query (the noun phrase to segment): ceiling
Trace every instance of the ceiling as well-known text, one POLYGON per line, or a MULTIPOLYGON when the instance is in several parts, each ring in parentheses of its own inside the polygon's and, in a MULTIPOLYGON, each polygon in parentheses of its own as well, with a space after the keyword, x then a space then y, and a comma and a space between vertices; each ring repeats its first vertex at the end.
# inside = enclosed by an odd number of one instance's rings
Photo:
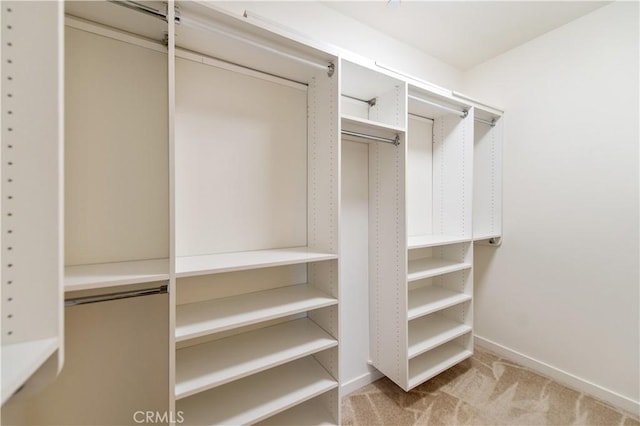
POLYGON ((379 1, 327 1, 323 4, 345 15, 355 19, 402 42, 408 44, 461 70, 466 70, 588 13, 609 3, 608 1, 431 1, 381 0, 379 1))

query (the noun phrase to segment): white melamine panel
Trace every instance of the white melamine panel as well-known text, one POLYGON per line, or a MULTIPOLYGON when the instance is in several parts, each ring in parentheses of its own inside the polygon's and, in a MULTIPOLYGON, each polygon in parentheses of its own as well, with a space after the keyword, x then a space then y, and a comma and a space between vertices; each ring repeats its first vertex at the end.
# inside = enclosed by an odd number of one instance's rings
POLYGON ((176 251, 178 256, 188 256, 307 245, 307 91, 179 58, 176 61, 176 251))
POLYGON ((493 128, 484 123, 476 122, 474 129, 474 168, 473 191, 473 236, 474 240, 486 239, 501 236, 502 230, 502 153, 503 131, 503 121, 498 119, 493 128))
POLYGON ((300 319, 234 336, 210 343, 193 346, 178 350, 176 356, 176 383, 175 392, 176 398, 180 399, 287 362, 336 346, 338 342, 309 319, 300 319))
POLYGON ((415 117, 410 115, 408 119, 407 152, 407 231, 409 238, 409 247, 411 248, 411 237, 433 234, 433 166, 432 162, 433 148, 432 144, 433 128, 433 122, 425 119, 415 117))
POLYGON ((184 413, 185 424, 202 425, 216 425, 225 424, 230 425, 251 424, 267 418, 337 387, 339 383, 332 377, 311 357, 304 358, 228 384, 178 401, 175 408, 184 413))
POLYGON ((326 409, 317 397, 271 417, 256 424, 262 426, 337 426, 339 423, 335 420, 330 412, 326 409))
POLYGON ((471 300, 472 295, 458 292, 442 287, 435 285, 430 285, 409 291, 408 312, 407 319, 411 320, 446 308, 458 304, 471 300))
POLYGON ((3 1, 1 15, 2 98, 1 107, 2 120, 1 215, 1 286, 2 302, 1 395, 2 405, 32 376, 34 388, 49 383, 63 365, 63 314, 62 261, 63 221, 62 212, 63 118, 62 4, 55 2, 17 2, 3 1))
POLYGON ((408 248, 411 249, 430 247, 445 245, 462 242, 467 242, 471 240, 471 238, 467 236, 453 235, 420 235, 418 236, 412 236, 408 237, 408 248))
POLYGON ((342 117, 342 125, 344 129, 351 129, 355 127, 359 127, 363 129, 364 132, 374 130, 378 130, 386 132, 403 132, 404 128, 400 126, 391 124, 387 124, 376 120, 372 120, 358 117, 353 115, 343 114, 342 117))
POLYGON ((185 256, 176 258, 176 276, 183 277, 252 269, 295 264, 313 262, 336 259, 338 256, 334 254, 318 252, 305 247, 295 247, 291 248, 215 254, 211 255, 185 256))
POLYGON ((65 174, 65 253, 67 265, 73 265, 167 258, 169 253, 169 191, 167 111, 167 54, 67 27, 66 35, 65 106, 66 119, 65 174))
POLYGON ((292 286, 231 297, 218 299, 197 303, 192 303, 178 306, 176 310, 176 342, 273 319, 337 304, 338 300, 306 284, 292 286))
POLYGON ((408 358, 411 359, 419 355, 471 331, 472 329, 470 325, 457 322, 441 315, 435 314, 416 319, 409 322, 409 335, 408 358))
POLYGON ((402 137, 399 147, 382 143, 369 144, 369 233, 370 331, 370 355, 374 366, 396 383, 404 383, 406 379, 406 349, 407 345, 406 318, 407 303, 406 294, 407 259, 405 217, 405 143, 402 137))
POLYGON ((462 337, 447 343, 414 358, 409 361, 409 373, 408 388, 410 389, 431 378, 458 363, 472 356, 473 352, 463 342, 458 341, 465 338, 462 337))
POLYGON ((169 259, 155 259, 153 260, 147 260, 111 263, 71 266, 65 267, 64 276, 64 284, 66 292, 79 290, 84 290, 150 282, 165 280, 169 279, 169 259))

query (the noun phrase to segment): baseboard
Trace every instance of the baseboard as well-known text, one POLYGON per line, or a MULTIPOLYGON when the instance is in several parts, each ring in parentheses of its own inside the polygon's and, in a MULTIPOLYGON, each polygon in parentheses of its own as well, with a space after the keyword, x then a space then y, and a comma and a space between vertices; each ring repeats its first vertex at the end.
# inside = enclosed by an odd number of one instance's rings
POLYGON ((636 401, 583 379, 572 374, 532 358, 480 336, 475 335, 475 344, 479 346, 487 349, 511 361, 515 362, 543 375, 553 379, 566 386, 584 393, 606 402, 614 406, 637 416, 640 416, 640 402, 636 401))
POLYGON ((377 370, 371 368, 372 371, 370 371, 346 382, 341 385, 341 396, 345 396, 383 377, 383 374, 377 370))

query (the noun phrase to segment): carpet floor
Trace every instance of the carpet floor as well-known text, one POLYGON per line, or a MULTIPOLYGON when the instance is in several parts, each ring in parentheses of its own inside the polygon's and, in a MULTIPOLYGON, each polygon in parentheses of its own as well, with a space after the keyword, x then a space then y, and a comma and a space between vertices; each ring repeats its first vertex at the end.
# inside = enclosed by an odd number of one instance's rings
POLYGON ((349 426, 458 425, 603 425, 640 426, 638 418, 577 391, 570 389, 515 363, 502 359, 496 355, 481 348, 476 348, 474 356, 437 376, 407 393, 385 377, 345 397, 342 402, 342 425, 349 426))

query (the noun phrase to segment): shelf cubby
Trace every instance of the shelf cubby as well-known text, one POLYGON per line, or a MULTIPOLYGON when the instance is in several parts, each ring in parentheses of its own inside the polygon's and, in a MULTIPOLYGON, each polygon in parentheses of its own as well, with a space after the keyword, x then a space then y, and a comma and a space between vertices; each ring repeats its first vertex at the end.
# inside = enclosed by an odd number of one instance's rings
POLYGON ((422 316, 471 300, 472 296, 469 294, 457 292, 446 288, 435 285, 431 285, 422 287, 409 291, 408 314, 408 320, 413 320, 422 316))
POLYGON ((337 346, 338 341, 309 319, 299 319, 210 342, 179 349, 176 355, 176 399, 181 399, 281 364, 299 358, 337 346))
POLYGON ((325 393, 337 388, 339 383, 312 357, 305 357, 288 363, 187 398, 179 400, 175 408, 185 414, 185 424, 211 425, 228 424, 252 424, 268 418, 325 393))
POLYGON ((411 282, 449 273, 472 268, 471 251, 470 243, 457 243, 431 247, 409 249, 408 256, 408 270, 407 281, 411 282))
POLYGON ((473 352, 471 344, 471 333, 467 333, 430 351, 409 360, 409 368, 408 387, 413 388, 418 385, 439 374, 445 370, 472 356, 473 352))
POLYGON ((409 335, 408 354, 409 360, 416 357, 456 338, 472 331, 470 309, 470 303, 461 303, 429 315, 423 316, 409 322, 409 326, 408 331, 409 335))
POLYGON ((176 341, 182 341, 274 319, 312 310, 334 305, 338 303, 337 299, 307 284, 300 284, 289 286, 200 302, 178 305, 176 311, 176 341))
POLYGON ((309 400, 280 413, 270 417, 263 421, 256 424, 263 426, 338 426, 339 422, 334 417, 321 400, 321 396, 316 398, 309 400))

